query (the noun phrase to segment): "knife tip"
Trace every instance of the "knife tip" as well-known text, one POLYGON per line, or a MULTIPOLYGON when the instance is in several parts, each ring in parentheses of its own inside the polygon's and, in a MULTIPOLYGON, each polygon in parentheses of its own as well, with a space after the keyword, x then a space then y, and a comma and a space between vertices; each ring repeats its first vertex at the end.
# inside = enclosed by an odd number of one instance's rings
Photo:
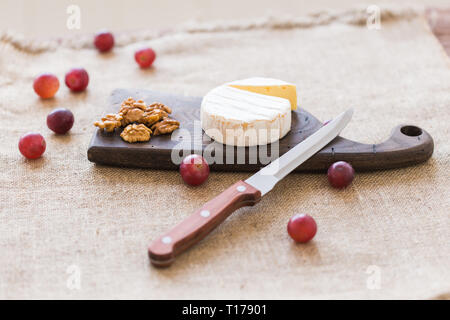
POLYGON ((349 115, 350 116, 352 116, 354 112, 354 108, 352 107, 353 108, 349 108, 345 113, 349 115))

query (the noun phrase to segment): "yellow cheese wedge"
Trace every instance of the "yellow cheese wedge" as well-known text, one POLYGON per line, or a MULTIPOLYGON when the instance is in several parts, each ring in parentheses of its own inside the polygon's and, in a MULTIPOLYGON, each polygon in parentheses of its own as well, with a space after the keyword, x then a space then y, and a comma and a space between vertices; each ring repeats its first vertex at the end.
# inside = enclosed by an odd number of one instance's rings
POLYGON ((277 79, 254 77, 256 78, 252 78, 234 81, 226 84, 229 86, 239 89, 261 94, 283 98, 289 100, 291 106, 291 110, 297 110, 297 93, 296 86, 292 84, 277 79))

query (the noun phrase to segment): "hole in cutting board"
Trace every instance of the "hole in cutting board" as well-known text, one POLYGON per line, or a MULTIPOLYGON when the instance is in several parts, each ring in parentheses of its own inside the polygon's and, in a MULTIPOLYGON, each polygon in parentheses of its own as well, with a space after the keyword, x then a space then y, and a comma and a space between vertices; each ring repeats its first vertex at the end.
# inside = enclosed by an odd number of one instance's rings
POLYGON ((405 126, 400 129, 400 130, 404 135, 411 136, 420 136, 422 133, 422 129, 418 128, 420 127, 412 126, 405 126))

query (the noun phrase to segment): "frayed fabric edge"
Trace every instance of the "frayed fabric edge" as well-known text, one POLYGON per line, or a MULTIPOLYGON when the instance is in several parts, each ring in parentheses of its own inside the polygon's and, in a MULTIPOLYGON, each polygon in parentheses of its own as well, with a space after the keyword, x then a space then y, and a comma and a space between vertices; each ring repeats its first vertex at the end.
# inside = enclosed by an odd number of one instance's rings
MULTIPOLYGON (((422 7, 359 7, 341 11, 324 10, 297 17, 265 17, 258 19, 252 19, 236 21, 219 21, 205 22, 191 21, 169 30, 141 30, 133 32, 129 31, 115 33, 115 46, 122 47, 137 42, 150 40, 162 37, 169 34, 184 33, 206 33, 240 31, 245 31, 259 29, 302 29, 338 23, 359 26, 365 26, 370 15, 379 8, 380 17, 380 21, 385 22, 391 22, 401 20, 408 20, 424 14, 425 9, 422 7)), ((93 34, 87 34, 46 39, 27 38, 21 34, 10 31, 0 32, 0 42, 11 45, 18 50, 28 53, 35 54, 46 51, 51 51, 61 47, 72 49, 94 49, 93 42, 93 34)))

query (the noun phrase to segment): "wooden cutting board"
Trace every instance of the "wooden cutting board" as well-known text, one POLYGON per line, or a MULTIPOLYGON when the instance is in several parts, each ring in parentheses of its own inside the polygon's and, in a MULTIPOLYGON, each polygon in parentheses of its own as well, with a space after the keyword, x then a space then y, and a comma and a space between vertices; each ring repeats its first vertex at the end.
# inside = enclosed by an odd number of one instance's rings
MULTIPOLYGON (((118 89, 112 92, 109 106, 105 113, 117 113, 123 100, 131 96, 149 102, 159 101, 169 106, 174 110, 172 116, 181 123, 180 129, 174 131, 172 135, 153 136, 148 142, 130 144, 120 138, 121 129, 111 133, 98 129, 94 134, 87 153, 90 161, 101 164, 126 167, 178 170, 178 165, 177 161, 184 155, 192 153, 203 153, 210 164, 211 170, 222 171, 248 171, 253 172, 258 170, 272 159, 280 156, 323 126, 321 122, 311 114, 302 108, 292 113, 292 123, 290 132, 276 144, 260 147, 228 147, 213 141, 199 129, 199 121, 201 97, 189 97, 145 90, 134 90, 118 89)), ((334 162, 340 160, 350 162, 356 171, 386 169, 403 167, 420 163, 426 161, 432 154, 434 146, 432 137, 423 129, 412 125, 399 125, 393 130, 389 139, 379 144, 363 144, 340 137, 336 138, 323 149, 299 167, 294 171, 325 171, 334 162)))

